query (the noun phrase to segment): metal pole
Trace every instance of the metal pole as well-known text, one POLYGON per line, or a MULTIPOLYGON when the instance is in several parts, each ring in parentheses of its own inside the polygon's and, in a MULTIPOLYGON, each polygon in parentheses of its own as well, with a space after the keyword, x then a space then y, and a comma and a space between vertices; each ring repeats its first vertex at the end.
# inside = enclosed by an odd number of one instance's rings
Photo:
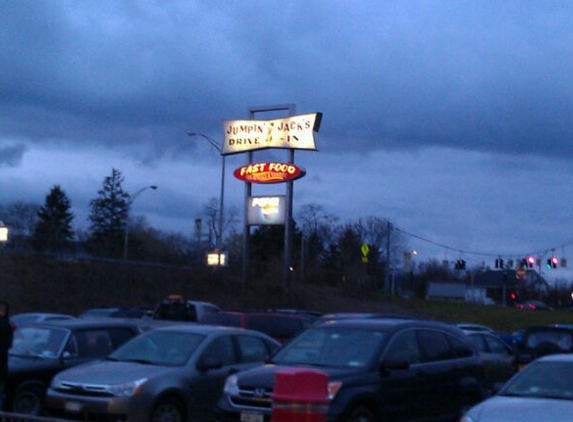
POLYGON ((221 265, 220 259, 223 245, 222 242, 223 238, 224 216, 224 197, 225 183, 226 161, 226 155, 222 155, 222 146, 210 137, 202 133, 192 132, 187 132, 188 136, 198 136, 202 137, 206 140, 220 153, 222 157, 221 174, 220 193, 219 206, 218 227, 216 235, 216 247, 218 251, 218 264, 221 265))
MULTIPOLYGON (((245 183, 244 204, 244 226, 243 245, 242 268, 242 293, 244 305, 246 306, 247 296, 247 288, 249 268, 250 248, 250 226, 248 221, 249 199, 252 193, 252 184, 248 182, 245 183)), ((248 164, 253 163, 253 151, 248 151, 248 164)))
POLYGON ((219 226, 217 236, 218 262, 218 264, 221 265, 222 242, 223 238, 224 213, 224 200, 225 178, 226 157, 224 154, 222 157, 222 171, 221 178, 220 199, 219 220, 218 224, 219 226))
MULTIPOLYGON (((286 214, 284 246, 284 264, 283 273, 285 284, 284 282, 283 295, 283 304, 286 305, 289 303, 290 297, 292 265, 293 224, 293 220, 292 216, 293 212, 293 192, 294 184, 292 180, 286 183, 286 202, 285 206, 286 210, 286 214)), ((290 149, 288 155, 288 163, 294 163, 294 150, 290 149)))
POLYGON ((389 288, 390 286, 390 255, 391 239, 390 239, 392 227, 391 223, 388 220, 387 225, 387 244, 386 259, 385 278, 384 289, 389 288))

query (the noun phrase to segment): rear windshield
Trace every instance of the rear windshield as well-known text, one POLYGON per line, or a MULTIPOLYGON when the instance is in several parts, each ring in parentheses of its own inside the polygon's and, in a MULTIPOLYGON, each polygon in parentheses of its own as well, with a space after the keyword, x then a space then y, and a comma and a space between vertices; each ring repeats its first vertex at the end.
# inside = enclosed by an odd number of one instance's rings
POLYGON ((537 348, 544 345, 550 344, 558 347, 562 352, 569 352, 573 351, 573 335, 569 332, 557 330, 549 330, 545 331, 538 331, 530 332, 527 337, 525 343, 527 348, 537 348))
POLYGON ((305 327, 302 320, 297 318, 292 318, 287 316, 273 315, 251 315, 247 321, 247 328, 261 332, 275 338, 282 338, 287 339, 293 337, 302 331, 305 327))

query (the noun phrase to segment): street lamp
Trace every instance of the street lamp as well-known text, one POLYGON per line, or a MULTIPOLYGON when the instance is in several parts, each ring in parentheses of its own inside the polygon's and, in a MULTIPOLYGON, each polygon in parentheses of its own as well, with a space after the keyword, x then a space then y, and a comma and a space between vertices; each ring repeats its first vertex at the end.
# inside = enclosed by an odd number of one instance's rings
MULTIPOLYGON (((222 155, 222 146, 210 137, 202 133, 188 132, 187 135, 191 137, 195 136, 199 136, 203 138, 208 141, 210 145, 214 147, 220 153, 222 157, 221 176, 220 197, 219 204, 219 210, 218 229, 216 235, 216 248, 218 249, 217 254, 221 260, 222 248, 223 225, 224 221, 224 197, 225 175, 225 163, 226 165, 225 155, 222 155)), ((221 262, 218 263, 221 265, 221 262)))
POLYGON ((158 189, 156 185, 150 185, 139 189, 136 193, 131 196, 128 202, 127 207, 127 216, 125 224, 124 241, 124 247, 123 256, 124 260, 127 260, 128 254, 128 244, 129 232, 128 234, 129 226, 129 214, 132 205, 135 200, 140 194, 146 190, 150 189, 154 190, 158 189))

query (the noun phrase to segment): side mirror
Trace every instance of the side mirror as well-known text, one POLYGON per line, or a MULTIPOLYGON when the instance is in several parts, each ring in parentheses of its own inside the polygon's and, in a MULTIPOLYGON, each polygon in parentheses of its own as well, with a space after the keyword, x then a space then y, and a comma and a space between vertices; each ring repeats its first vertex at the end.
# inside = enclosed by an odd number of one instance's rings
POLYGON ((220 369, 223 365, 221 360, 215 357, 206 357, 200 361, 197 366, 197 369, 201 372, 206 372, 210 370, 216 369, 220 369))

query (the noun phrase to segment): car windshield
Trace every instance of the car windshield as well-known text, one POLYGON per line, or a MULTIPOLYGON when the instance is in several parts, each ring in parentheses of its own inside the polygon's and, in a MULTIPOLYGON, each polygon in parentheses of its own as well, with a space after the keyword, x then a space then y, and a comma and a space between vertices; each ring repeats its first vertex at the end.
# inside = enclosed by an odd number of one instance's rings
POLYGON ((573 370, 573 362, 548 362, 538 361, 529 365, 505 386, 500 395, 510 396, 531 397, 540 397, 562 399, 573 400, 573 377, 568 376, 573 370))
POLYGON ((161 331, 155 331, 134 338, 126 343, 107 357, 112 360, 137 362, 163 366, 184 366, 194 353, 205 338, 204 335, 192 333, 161 331))
POLYGON ((373 359, 378 350, 381 343, 385 337, 385 333, 371 329, 355 328, 324 327, 310 330, 304 332, 277 352, 272 361, 280 365, 307 364, 319 366, 356 368, 366 367, 373 359))
POLYGON ((14 333, 13 344, 9 354, 16 355, 22 355, 48 357, 54 358, 58 357, 63 347, 68 335, 68 330, 59 328, 39 327, 28 326, 18 328, 14 333))

